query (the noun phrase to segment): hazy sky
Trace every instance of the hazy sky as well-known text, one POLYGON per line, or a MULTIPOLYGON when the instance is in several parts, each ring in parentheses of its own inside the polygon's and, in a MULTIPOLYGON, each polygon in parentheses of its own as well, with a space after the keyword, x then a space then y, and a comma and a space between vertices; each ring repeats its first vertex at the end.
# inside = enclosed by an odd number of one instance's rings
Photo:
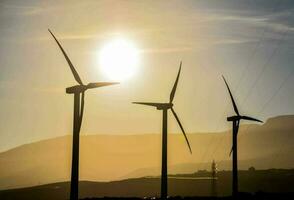
MULTIPOLYGON (((290 0, 243 0, 143 1, 65 1, 1 0, 0 5, 0 109, 0 150, 5 150, 25 143, 70 134, 72 129, 73 96, 65 93, 65 88, 76 84, 63 56, 46 29, 51 28, 64 47, 84 82, 110 80, 101 72, 98 60, 98 53, 102 46, 113 39, 118 37, 130 39, 140 50, 140 65, 136 75, 117 86, 103 88, 87 92, 84 118, 81 134, 128 134, 159 133, 161 129, 161 113, 155 109, 131 104, 132 101, 168 101, 170 91, 177 73, 180 60, 184 63, 175 99, 175 108, 187 132, 192 133, 229 129, 230 124, 226 122, 225 116, 232 113, 229 97, 221 77, 221 73, 226 76, 241 111, 265 120, 273 116, 294 113, 294 93, 293 89, 294 79, 294 50, 294 2, 290 0)), ((175 120, 169 115, 169 132, 180 132, 175 120)))

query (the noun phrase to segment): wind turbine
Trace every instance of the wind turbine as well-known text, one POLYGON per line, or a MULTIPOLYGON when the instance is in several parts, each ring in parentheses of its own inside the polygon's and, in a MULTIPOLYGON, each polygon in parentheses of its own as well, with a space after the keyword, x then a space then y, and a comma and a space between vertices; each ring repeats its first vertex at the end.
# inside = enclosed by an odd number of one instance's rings
POLYGON ((170 98, 169 103, 163 103, 143 102, 132 102, 135 104, 140 104, 148 106, 152 106, 157 108, 157 110, 161 110, 163 111, 162 130, 162 159, 161 180, 161 199, 166 199, 167 197, 167 113, 170 108, 175 118, 179 125, 184 136, 188 146, 191 154, 192 154, 192 151, 190 145, 183 127, 174 109, 173 108, 173 101, 177 87, 178 82, 181 70, 181 67, 182 63, 181 61, 180 66, 175 83, 170 94, 170 98))
POLYGON ((236 115, 234 116, 227 117, 227 121, 232 121, 233 126, 232 129, 232 148, 230 152, 230 155, 233 154, 232 164, 233 166, 233 178, 232 189, 233 195, 235 198, 238 194, 238 168, 237 163, 238 165, 237 154, 237 138, 240 122, 242 120, 254 121, 263 123, 262 121, 248 116, 241 116, 239 112, 236 104, 228 84, 223 75, 222 77, 228 90, 233 106, 236 115))
POLYGON ((115 82, 99 82, 91 83, 84 85, 80 77, 74 67, 63 48, 49 28, 48 30, 58 45, 64 56, 71 70, 74 77, 78 84, 74 86, 66 88, 66 93, 70 94, 74 94, 74 106, 73 129, 73 133, 72 156, 71 182, 70 195, 70 200, 78 200, 78 192, 79 172, 79 137, 82 120, 83 116, 84 108, 84 102, 85 90, 92 89, 96 88, 115 84, 119 84, 115 82))

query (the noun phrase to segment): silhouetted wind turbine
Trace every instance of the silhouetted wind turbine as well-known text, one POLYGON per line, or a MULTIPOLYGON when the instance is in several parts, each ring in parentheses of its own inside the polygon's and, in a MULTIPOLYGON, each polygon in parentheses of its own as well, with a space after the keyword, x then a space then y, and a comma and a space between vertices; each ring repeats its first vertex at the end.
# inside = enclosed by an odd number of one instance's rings
POLYGON ((132 102, 135 104, 139 104, 156 107, 158 109, 156 110, 161 110, 163 111, 162 130, 162 161, 161 182, 161 198, 166 200, 167 196, 167 112, 170 108, 179 125, 184 136, 190 151, 191 154, 192 152, 190 145, 183 127, 174 109, 173 108, 173 101, 177 87, 178 82, 181 70, 181 68, 182 62, 181 62, 177 77, 171 92, 170 95, 170 99, 169 103, 165 103, 137 102, 132 102))
POLYGON ((233 96, 231 92, 228 84, 224 76, 222 76, 230 95, 231 100, 233 105, 234 110, 236 114, 237 115, 233 116, 227 117, 227 121, 232 121, 233 125, 232 130, 232 150, 231 148, 230 155, 233 153, 233 157, 232 161, 233 167, 232 169, 233 173, 233 179, 232 188, 233 196, 235 196, 235 198, 238 194, 238 168, 237 163, 238 165, 237 154, 237 138, 240 122, 242 120, 246 120, 259 122, 263 123, 262 121, 248 116, 241 116, 239 112, 236 104, 234 100, 233 96))
POLYGON ((66 88, 66 93, 70 94, 74 94, 74 107, 73 130, 73 134, 72 157, 72 162, 71 181, 70 196, 70 200, 78 200, 78 193, 79 171, 79 135, 83 116, 84 106, 84 101, 85 91, 89 89, 93 89, 95 88, 117 84, 119 83, 114 82, 100 82, 90 83, 86 85, 84 85, 82 81, 70 60, 61 45, 51 31, 48 28, 48 30, 55 40, 63 54, 72 72, 75 79, 78 83, 78 85, 66 88), (80 102, 81 99, 81 104, 80 102))

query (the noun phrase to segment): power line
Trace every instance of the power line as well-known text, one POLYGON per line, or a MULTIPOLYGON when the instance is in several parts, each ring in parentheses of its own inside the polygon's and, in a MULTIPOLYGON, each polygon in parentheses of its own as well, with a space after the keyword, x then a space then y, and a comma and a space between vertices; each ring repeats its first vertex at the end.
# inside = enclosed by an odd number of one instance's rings
MULTIPOLYGON (((268 101, 263 105, 261 110, 258 113, 258 115, 260 115, 268 105, 271 101, 278 93, 280 90, 291 76, 292 76, 293 71, 291 71, 281 84, 278 89, 279 90, 276 90, 268 101)), ((280 47, 284 39, 284 38, 289 31, 290 29, 288 28, 285 32, 284 30, 283 36, 280 41, 276 48, 273 52, 273 54, 276 54, 277 52, 278 47, 280 47)), ((268 62, 263 66, 270 66, 268 65, 270 61, 270 60, 273 56, 273 55, 269 57, 268 62)), ((260 75, 258 79, 256 79, 256 85, 257 83, 260 79, 262 75, 263 74, 258 74, 260 75)), ((251 90, 255 89, 253 88, 255 87, 251 87, 251 90)), ((263 72, 266 70, 262 70, 263 72)), ((249 128, 248 126, 246 130, 249 128)), ((265 69, 265 67, 262 68, 265 69)), ((244 102, 243 103, 244 105, 244 102)))
POLYGON ((258 75, 257 80, 256 78, 254 82, 251 86, 248 93, 247 94, 244 99, 242 105, 241 103, 241 108, 245 102, 246 104, 246 101, 252 93, 253 90, 258 83, 261 79, 262 76, 268 67, 271 60, 276 54, 278 51, 280 46, 283 44, 284 38, 289 31, 289 29, 285 30, 287 31, 284 31, 282 38, 279 40, 278 44, 270 56, 267 60, 265 64, 263 66, 261 71, 258 75))
MULTIPOLYGON (((248 61, 248 62, 245 66, 241 74, 241 79, 240 77, 239 81, 237 85, 237 89, 245 76, 243 76, 243 73, 246 71, 248 71, 248 67, 249 67, 252 60, 256 53, 258 48, 261 43, 263 37, 266 31, 264 29, 260 37, 259 41, 258 41, 253 49, 251 56, 248 57, 251 59, 247 59, 248 61)), ((220 125, 222 121, 223 115, 225 115, 225 114, 229 107, 229 103, 227 103, 225 107, 225 109, 223 113, 219 119, 217 124, 216 127, 213 132, 216 132, 219 128, 220 125)), ((212 135, 210 138, 209 144, 208 147, 202 157, 201 162, 204 161, 205 158, 208 152, 208 150, 212 144, 214 140, 215 136, 216 135, 212 135)), ((222 137, 220 141, 222 142, 223 138, 222 137)))
MULTIPOLYGON (((280 91, 286 84, 289 80, 294 74, 294 67, 292 70, 286 77, 282 82, 278 88, 269 99, 264 105, 259 112, 259 115, 265 110, 270 103, 277 95, 280 91)), ((249 126, 248 126, 244 133, 245 135, 248 132, 251 127, 249 126)), ((283 146, 282 146, 279 151, 281 154, 283 147, 283 146)), ((276 159, 276 156, 272 161, 273 164, 276 159)), ((287 137, 288 139, 290 135, 290 134, 288 132, 287 137)))
MULTIPOLYGON (((263 40, 264 34, 265 36, 266 29, 264 29, 262 33, 258 43, 256 43, 253 53, 251 55, 251 59, 248 59, 248 62, 246 66, 242 72, 241 76, 241 80, 240 78, 239 81, 237 85, 237 87, 238 89, 240 85, 245 76, 243 76, 244 71, 248 70, 248 69, 250 65, 253 60, 253 57, 255 57, 256 53, 258 49, 258 48, 262 42, 263 40)), ((213 154, 214 156, 216 152, 220 145, 221 144, 223 143, 224 137, 224 135, 219 141, 215 148, 214 152, 213 152, 212 156, 213 158, 213 154)), ((277 10, 279 1, 276 1, 276 3, 274 7, 273 6, 273 11, 277 10)), ((226 111, 227 111, 229 103, 228 102, 225 108, 224 115, 226 111)), ((219 120, 217 127, 219 127, 220 122, 219 120)), ((264 72, 260 73, 262 74, 264 72)), ((253 88, 249 89, 252 90, 252 89, 253 88)), ((265 70, 261 70, 263 71, 265 70)))
MULTIPOLYGON (((294 69, 284 80, 279 87, 278 90, 276 90, 268 101, 263 105, 261 110, 260 110, 258 114, 259 116, 262 111, 263 113, 263 111, 266 107, 278 93, 281 89, 286 83, 291 76, 293 75, 294 71, 294 69)), ((246 130, 244 132, 245 135, 249 130, 250 128, 250 126, 247 126, 246 130)), ((274 54, 276 54, 276 49, 279 47, 280 47, 281 43, 278 44, 276 48, 273 52, 275 52, 274 54)), ((284 34, 280 41, 283 41, 283 39, 285 36, 284 34)), ((242 138, 242 134, 241 136, 240 134, 239 139, 242 138)), ((270 56, 270 59, 268 61, 273 57, 274 56, 270 56)), ((283 33, 290 31, 289 30, 289 28, 288 30, 283 33)), ((259 76, 259 80, 261 77, 262 76, 259 76)), ((251 90, 253 89, 252 87, 251 90)), ((264 69, 263 71, 265 71, 264 69)))

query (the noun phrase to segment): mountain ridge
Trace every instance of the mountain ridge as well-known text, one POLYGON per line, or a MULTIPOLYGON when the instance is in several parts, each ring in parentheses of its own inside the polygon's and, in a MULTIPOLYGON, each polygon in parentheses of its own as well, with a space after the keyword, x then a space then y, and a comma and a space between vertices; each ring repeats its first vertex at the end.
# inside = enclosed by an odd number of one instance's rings
MULTIPOLYGON (((145 134, 141 135, 81 135, 80 168, 80 176, 82 180, 97 181, 103 181, 118 180, 122 178, 127 178, 136 177, 134 172, 138 170, 147 169, 145 173, 151 173, 153 169, 160 169, 161 163, 161 134, 145 134)), ((22 145, 16 148, 0 153, 0 189, 20 187, 34 185, 41 183, 47 183, 65 181, 69 180, 70 174, 71 152, 71 135, 59 137, 22 145)), ((285 168, 294 167, 294 158, 288 157, 294 153, 294 149, 293 145, 294 139, 294 115, 288 115, 268 119, 263 125, 249 124, 245 124, 240 127, 239 144, 239 166, 244 169, 254 165, 258 168, 285 168)), ((168 154, 168 163, 170 172, 190 172, 210 168, 210 163, 214 158, 218 163, 220 169, 229 169, 230 165, 230 160, 229 153, 231 146, 231 135, 229 131, 206 134, 204 133, 187 134, 193 150, 192 156, 187 149, 184 137, 180 134, 169 134, 168 154)), ((144 175, 141 171, 138 175, 144 175)))

